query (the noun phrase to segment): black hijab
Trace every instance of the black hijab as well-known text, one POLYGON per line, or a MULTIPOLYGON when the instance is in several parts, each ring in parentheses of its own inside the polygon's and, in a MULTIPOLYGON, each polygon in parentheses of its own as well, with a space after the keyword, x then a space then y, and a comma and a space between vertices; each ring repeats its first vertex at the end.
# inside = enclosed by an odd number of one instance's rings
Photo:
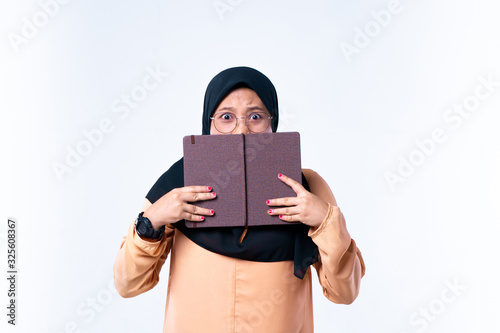
MULTIPOLYGON (((240 237, 244 231, 244 227, 198 228, 187 228, 183 219, 173 224, 174 226, 196 244, 210 251, 227 256, 246 260, 262 262, 272 262, 288 260, 294 260, 294 275, 302 279, 310 265, 318 261, 318 248, 308 235, 309 226, 302 224, 292 224, 288 226, 268 226, 250 227, 243 241, 239 242, 240 237)), ((202 135, 210 135, 210 117, 224 97, 233 90, 240 87, 248 87, 256 92, 272 116, 272 131, 276 133, 278 122, 278 104, 276 91, 272 83, 265 75, 254 69, 247 67, 235 67, 224 70, 212 79, 206 90, 202 123, 202 135)), ((175 163, 161 176, 148 193, 146 197, 152 204, 165 194, 175 188, 184 186, 184 178, 183 157, 175 163)), ((306 179, 302 173, 302 185, 309 191, 309 187, 306 179)))
POLYGON ((233 90, 240 87, 247 87, 255 91, 266 107, 272 117, 272 132, 276 132, 278 125, 278 105, 277 94, 274 86, 270 80, 262 73, 252 68, 246 67, 233 67, 225 70, 221 72, 212 79, 208 86, 205 94, 203 115, 202 120, 203 125, 202 130, 202 135, 210 135, 210 120, 209 118, 216 109, 220 102, 233 90))

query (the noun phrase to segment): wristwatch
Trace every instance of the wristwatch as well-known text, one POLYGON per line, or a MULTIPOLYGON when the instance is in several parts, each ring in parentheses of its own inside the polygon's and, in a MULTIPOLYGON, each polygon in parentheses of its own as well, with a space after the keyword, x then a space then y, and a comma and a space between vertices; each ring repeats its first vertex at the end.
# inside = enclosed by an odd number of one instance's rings
POLYGON ((152 225, 151 221, 146 217, 143 216, 144 212, 141 212, 138 216, 137 221, 136 219, 135 227, 137 234, 141 237, 150 239, 159 240, 162 238, 163 234, 165 231, 165 226, 163 225, 160 230, 155 230, 152 225))

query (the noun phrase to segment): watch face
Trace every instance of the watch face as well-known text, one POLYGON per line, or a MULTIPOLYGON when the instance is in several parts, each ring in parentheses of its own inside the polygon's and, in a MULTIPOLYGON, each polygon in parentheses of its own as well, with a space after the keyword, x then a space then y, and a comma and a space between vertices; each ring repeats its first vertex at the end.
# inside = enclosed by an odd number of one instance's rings
POLYGON ((139 220, 137 224, 136 230, 140 237, 141 236, 145 236, 147 232, 147 227, 144 221, 139 220))

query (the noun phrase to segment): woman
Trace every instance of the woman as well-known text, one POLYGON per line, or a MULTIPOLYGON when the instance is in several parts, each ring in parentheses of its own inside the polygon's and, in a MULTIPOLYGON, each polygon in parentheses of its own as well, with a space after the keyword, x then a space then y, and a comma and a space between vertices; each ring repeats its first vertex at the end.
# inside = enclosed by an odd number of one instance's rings
MULTIPOLYGON (((302 169, 302 185, 285 175, 276 175, 294 190, 297 196, 288 198, 270 198, 266 203, 274 208, 267 212, 286 221, 299 221, 303 223, 281 226, 251 227, 246 231, 239 227, 225 228, 185 228, 185 220, 203 223, 204 217, 218 213, 210 209, 196 206, 197 201, 214 199, 217 195, 208 184, 183 187, 183 158, 160 177, 148 194, 139 217, 130 225, 128 234, 123 240, 114 268, 115 286, 122 297, 132 297, 149 290, 158 283, 160 270, 170 251, 171 257, 164 325, 164 332, 313 332, 311 277, 310 265, 314 265, 325 296, 334 303, 349 304, 357 297, 361 279, 365 271, 361 253, 347 231, 344 218, 327 183, 311 169, 302 169)), ((261 73, 249 67, 237 67, 225 70, 212 79, 205 94, 202 135, 217 135, 259 132, 276 132, 278 123, 278 106, 275 88, 269 79, 261 73)))

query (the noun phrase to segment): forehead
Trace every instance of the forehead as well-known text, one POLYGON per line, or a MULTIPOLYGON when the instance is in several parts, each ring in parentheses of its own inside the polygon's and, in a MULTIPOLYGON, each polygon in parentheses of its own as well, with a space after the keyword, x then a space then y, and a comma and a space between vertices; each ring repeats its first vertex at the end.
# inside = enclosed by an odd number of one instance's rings
POLYGON ((261 111, 268 112, 264 104, 258 95, 255 91, 249 88, 245 87, 241 87, 231 91, 219 104, 216 110, 227 109, 227 110, 236 112, 240 110, 249 112, 253 110, 257 111, 261 111))

